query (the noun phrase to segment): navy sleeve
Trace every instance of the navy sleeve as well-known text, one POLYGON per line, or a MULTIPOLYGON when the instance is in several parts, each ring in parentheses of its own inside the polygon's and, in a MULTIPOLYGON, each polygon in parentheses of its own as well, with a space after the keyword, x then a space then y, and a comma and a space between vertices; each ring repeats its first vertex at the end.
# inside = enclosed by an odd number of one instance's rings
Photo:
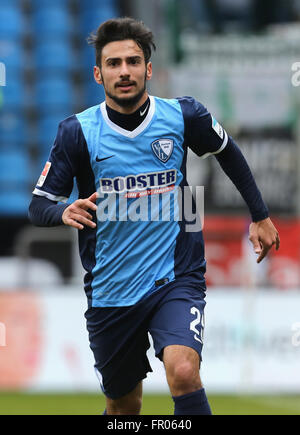
POLYGON ((185 127, 185 139, 186 145, 194 151, 200 157, 205 158, 211 155, 219 153, 226 147, 228 139, 227 133, 217 121, 200 102, 191 97, 182 97, 177 99, 181 106, 185 127))
POLYGON ((33 197, 29 207, 28 217, 32 224, 36 226, 45 227, 51 227, 58 226, 63 224, 62 219, 62 215, 64 211, 70 204, 58 204, 50 200, 45 197, 33 195, 33 197))
POLYGON ((256 222, 264 219, 269 216, 268 210, 263 200, 250 169, 243 155, 238 147, 218 122, 207 110, 203 105, 191 97, 177 98, 181 106, 185 125, 185 139, 186 145, 194 151, 200 157, 205 158, 211 155, 215 155, 219 163, 226 174, 238 189, 249 208, 253 221, 256 222))
POLYGON ((257 222, 266 218, 269 216, 268 209, 262 198, 261 194, 257 186, 251 171, 245 158, 239 148, 230 137, 228 143, 224 151, 216 155, 218 161, 224 171, 238 189, 246 203, 250 211, 253 222, 257 222))
POLYGON ((86 151, 86 142, 79 122, 76 116, 74 115, 61 122, 59 125, 57 135, 53 146, 51 150, 49 158, 33 192, 34 195, 45 197, 52 201, 59 202, 66 202, 72 192, 74 179, 78 174, 80 170, 80 164, 86 151))

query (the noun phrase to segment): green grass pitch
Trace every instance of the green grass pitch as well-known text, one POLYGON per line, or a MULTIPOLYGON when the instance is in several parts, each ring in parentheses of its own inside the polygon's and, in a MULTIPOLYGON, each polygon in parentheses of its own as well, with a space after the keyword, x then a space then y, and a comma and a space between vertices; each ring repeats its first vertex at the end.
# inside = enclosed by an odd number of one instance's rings
MULTIPOLYGON (((0 415, 101 415, 103 411, 105 401, 103 395, 91 394, 42 394, 0 393, 0 415)), ((208 397, 214 415, 300 415, 300 395, 209 395, 208 397)), ((173 415, 173 401, 168 395, 144 395, 142 411, 141 415, 173 415)))

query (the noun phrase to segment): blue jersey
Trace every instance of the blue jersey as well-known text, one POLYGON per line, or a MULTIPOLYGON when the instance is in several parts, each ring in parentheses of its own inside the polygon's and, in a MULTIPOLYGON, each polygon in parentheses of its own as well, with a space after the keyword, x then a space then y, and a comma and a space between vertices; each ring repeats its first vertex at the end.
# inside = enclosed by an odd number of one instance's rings
POLYGON ((203 283, 205 270, 204 245, 201 229, 195 232, 186 232, 185 217, 178 218, 178 199, 174 193, 180 188, 182 193, 187 185, 186 174, 186 161, 188 146, 201 157, 222 152, 228 141, 228 135, 202 104, 189 97, 174 99, 163 99, 151 96, 148 115, 135 130, 129 131, 121 128, 110 120, 107 114, 105 102, 68 118, 60 123, 56 139, 51 151, 49 159, 33 193, 55 201, 66 201, 72 192, 74 178, 76 178, 80 198, 87 198, 97 190, 99 194, 96 229, 86 228, 79 232, 80 257, 86 272, 85 287, 90 307, 130 306, 169 282, 182 277, 187 277, 192 285, 199 286, 199 282, 203 283))

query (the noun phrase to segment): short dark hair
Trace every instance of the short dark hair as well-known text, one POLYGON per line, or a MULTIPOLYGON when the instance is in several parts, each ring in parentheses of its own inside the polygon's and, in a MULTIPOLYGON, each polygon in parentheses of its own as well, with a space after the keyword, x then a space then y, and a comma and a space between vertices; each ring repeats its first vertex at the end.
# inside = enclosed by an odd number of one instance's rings
POLYGON ((138 21, 129 17, 123 17, 121 18, 111 19, 101 24, 95 33, 90 34, 87 42, 95 47, 96 55, 96 62, 97 66, 101 67, 101 62, 102 50, 105 45, 111 42, 131 39, 134 40, 143 51, 146 64, 150 61, 152 50, 156 50, 156 48, 152 31, 148 28, 145 25, 142 21, 138 21))

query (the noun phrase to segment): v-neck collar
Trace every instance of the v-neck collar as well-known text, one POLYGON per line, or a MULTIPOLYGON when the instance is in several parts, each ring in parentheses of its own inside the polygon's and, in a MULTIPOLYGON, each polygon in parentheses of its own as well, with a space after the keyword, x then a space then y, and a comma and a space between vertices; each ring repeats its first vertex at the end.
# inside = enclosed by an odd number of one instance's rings
POLYGON ((100 106, 101 112, 104 119, 108 126, 115 131, 124 136, 128 138, 135 138, 145 130, 151 122, 155 112, 155 100, 153 96, 149 96, 150 100, 150 105, 148 113, 146 117, 142 123, 135 129, 133 131, 129 131, 125 129, 124 129, 113 122, 112 122, 108 116, 106 106, 106 102, 101 103, 100 106))

